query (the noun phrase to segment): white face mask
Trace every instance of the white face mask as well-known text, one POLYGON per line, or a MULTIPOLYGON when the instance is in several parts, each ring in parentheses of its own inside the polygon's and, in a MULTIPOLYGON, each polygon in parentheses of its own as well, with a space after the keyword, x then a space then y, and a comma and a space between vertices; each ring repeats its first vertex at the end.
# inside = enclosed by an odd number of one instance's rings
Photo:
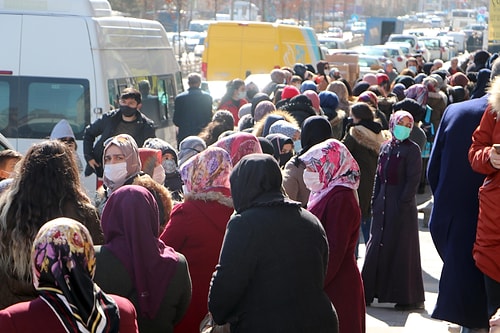
POLYGON ((238 95, 238 99, 245 99, 246 97, 246 91, 241 91, 243 92, 239 92, 238 95))
POLYGON ((189 191, 186 185, 183 184, 182 186, 183 194, 185 195, 189 193, 189 191))
POLYGON ((318 172, 314 172, 306 170, 304 170, 303 175, 303 179, 305 184, 307 188, 313 192, 317 192, 321 190, 323 187, 323 183, 320 181, 318 172))
POLYGON ((171 160, 167 159, 162 162, 162 165, 166 173, 170 174, 171 173, 175 172, 177 168, 176 164, 174 160, 171 160))
POLYGON ((157 166, 154 169, 152 178, 158 183, 162 185, 163 185, 165 180, 166 174, 165 176, 165 171, 162 165, 161 164, 157 166))
POLYGON ((115 184, 120 185, 124 183, 126 179, 127 175, 127 166, 126 162, 120 162, 122 163, 110 164, 106 164, 104 167, 104 177, 108 179, 115 184))

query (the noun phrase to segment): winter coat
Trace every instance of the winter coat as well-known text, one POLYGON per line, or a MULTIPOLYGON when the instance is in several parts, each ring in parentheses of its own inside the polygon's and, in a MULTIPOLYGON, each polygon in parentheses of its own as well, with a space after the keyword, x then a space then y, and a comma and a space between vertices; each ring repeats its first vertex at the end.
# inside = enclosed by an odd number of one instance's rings
POLYGON ((434 198, 434 203, 429 222, 429 229, 436 248, 443 262, 443 267, 439 283, 439 294, 431 317, 471 328, 488 328, 488 320, 483 275, 476 266, 472 256, 473 245, 476 237, 477 219, 479 208, 478 191, 485 177, 473 171, 470 165, 467 154, 472 141, 472 134, 478 125, 487 106, 487 96, 478 99, 450 105, 444 113, 435 138, 427 169, 427 176, 434 198))
MULTIPOLYGON (((180 321, 184 314, 190 301, 191 287, 189 283, 186 258, 182 254, 177 253, 179 260, 177 263, 177 268, 171 280, 164 296, 157 314, 153 319, 144 318, 138 314, 137 319, 138 326, 141 333, 172 333, 174 325, 180 321)), ((111 251, 104 247, 95 246, 96 264, 96 271, 94 280, 104 292, 119 295, 128 298, 134 305, 137 310, 138 306, 138 297, 133 280, 125 266, 111 251)))
POLYGON ((350 127, 348 132, 342 142, 344 143, 358 164, 361 172, 360 181, 358 190, 359 203, 363 220, 371 217, 371 200, 372 196, 378 157, 382 143, 390 137, 389 131, 383 131, 376 133, 366 127, 361 125, 350 127))
POLYGON ((431 122, 434 127, 434 131, 437 132, 442 116, 447 105, 447 99, 446 95, 442 92, 429 92, 427 104, 432 108, 431 118, 431 122))
POLYGON ((166 244, 172 247, 177 251, 184 254, 189 264, 189 268, 192 284, 192 298, 185 316, 175 328, 175 332, 192 332, 199 331, 199 324, 208 311, 207 298, 212 274, 217 264, 227 223, 233 211, 231 200, 216 191, 201 194, 187 195, 184 202, 174 206, 170 219, 160 237, 166 244))
POLYGON ((186 136, 197 136, 211 120, 212 116, 212 98, 208 93, 203 91, 199 88, 189 88, 188 90, 176 96, 175 100, 173 122, 178 127, 177 140, 178 145, 186 136))
POLYGON ((310 192, 305 185, 303 178, 303 173, 305 169, 305 165, 301 162, 296 167, 295 163, 295 158, 291 158, 286 164, 283 171, 283 186, 287 194, 291 199, 296 201, 301 202, 302 207, 306 208, 309 197, 310 192))
MULTIPOLYGON (((103 176, 103 160, 104 142, 109 138, 122 133, 116 133, 116 129, 122 120, 122 112, 118 109, 105 114, 94 122, 86 127, 83 136, 83 147, 85 160, 88 161, 93 159, 101 165, 94 170, 87 164, 85 171, 85 176, 88 176, 95 172, 99 178, 103 176), (95 139, 99 136, 101 137, 95 143, 95 139)), ((138 147, 142 147, 144 142, 147 138, 151 138, 155 137, 155 130, 153 121, 148 118, 143 114, 137 110, 137 118, 133 125, 136 127, 133 137, 137 143, 138 147)))
POLYGON ((264 133, 264 128, 266 124, 266 121, 270 114, 271 115, 281 117, 288 122, 295 126, 296 127, 300 129, 299 124, 295 118, 289 113, 286 111, 280 110, 276 110, 266 115, 254 125, 252 134, 253 133, 256 137, 260 137, 268 135, 270 133, 264 133))
POLYGON ((478 267, 484 274, 500 283, 500 234, 499 230, 500 216, 500 205, 498 204, 500 200, 500 171, 492 166, 489 160, 490 150, 495 148, 491 146, 496 143, 500 143, 500 124, 499 120, 500 110, 500 80, 495 80, 491 90, 493 93, 488 97, 489 105, 483 115, 479 126, 475 131, 473 135, 472 142, 469 152, 469 160, 474 171, 486 175, 484 182, 479 190, 479 212, 476 239, 473 251, 473 256, 478 267))
POLYGON ((328 267, 325 282, 325 290, 333 304, 340 319, 339 324, 339 333, 365 333, 365 302, 363 288, 363 284, 354 254, 359 235, 361 214, 354 190, 343 186, 336 186, 317 204, 310 210, 321 222, 326 232, 330 250, 329 254, 328 267))
POLYGON ((422 162, 418 146, 408 138, 402 142, 388 141, 382 146, 378 162, 372 203, 373 215, 370 238, 368 242, 362 273, 366 302, 371 303, 374 298, 378 298, 378 302, 388 302, 406 304, 424 302, 424 294, 419 243, 417 206, 415 197, 422 172, 422 162))

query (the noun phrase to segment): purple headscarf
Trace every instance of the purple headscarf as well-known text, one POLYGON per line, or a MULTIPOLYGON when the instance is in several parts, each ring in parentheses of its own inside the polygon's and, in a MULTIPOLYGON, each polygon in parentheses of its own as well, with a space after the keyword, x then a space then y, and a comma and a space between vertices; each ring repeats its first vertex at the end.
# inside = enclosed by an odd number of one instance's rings
POLYGON ((165 245, 159 238, 159 214, 157 202, 151 193, 145 187, 133 185, 125 185, 114 191, 107 201, 103 211, 101 222, 105 240, 105 247, 111 251, 125 266, 135 286, 138 300, 138 307, 137 312, 142 316, 150 319, 155 317, 171 280, 177 268, 178 258, 177 253, 170 247, 165 245))

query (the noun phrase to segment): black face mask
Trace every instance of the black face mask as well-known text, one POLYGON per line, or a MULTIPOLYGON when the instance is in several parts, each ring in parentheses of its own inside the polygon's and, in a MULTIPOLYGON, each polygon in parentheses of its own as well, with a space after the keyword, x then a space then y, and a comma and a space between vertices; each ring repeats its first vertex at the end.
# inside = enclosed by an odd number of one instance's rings
POLYGON ((132 108, 128 106, 124 105, 121 105, 120 108, 120 110, 124 116, 129 117, 134 116, 137 111, 137 109, 136 108, 132 108))
POLYGON ((293 156, 294 154, 291 150, 290 152, 283 154, 279 154, 279 163, 280 167, 284 166, 293 156))

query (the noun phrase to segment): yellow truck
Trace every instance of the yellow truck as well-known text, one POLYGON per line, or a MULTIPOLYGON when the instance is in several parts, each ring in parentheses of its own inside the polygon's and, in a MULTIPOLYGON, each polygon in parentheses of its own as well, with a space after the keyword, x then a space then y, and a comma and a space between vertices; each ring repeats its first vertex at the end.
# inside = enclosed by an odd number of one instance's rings
POLYGON ((269 73, 272 69, 287 66, 293 67, 295 63, 311 64, 315 67, 318 61, 322 59, 320 48, 314 29, 307 27, 260 22, 219 21, 210 24, 205 41, 205 50, 202 57, 202 74, 206 80, 230 80, 236 78, 244 78, 250 74, 256 74, 269 73))

